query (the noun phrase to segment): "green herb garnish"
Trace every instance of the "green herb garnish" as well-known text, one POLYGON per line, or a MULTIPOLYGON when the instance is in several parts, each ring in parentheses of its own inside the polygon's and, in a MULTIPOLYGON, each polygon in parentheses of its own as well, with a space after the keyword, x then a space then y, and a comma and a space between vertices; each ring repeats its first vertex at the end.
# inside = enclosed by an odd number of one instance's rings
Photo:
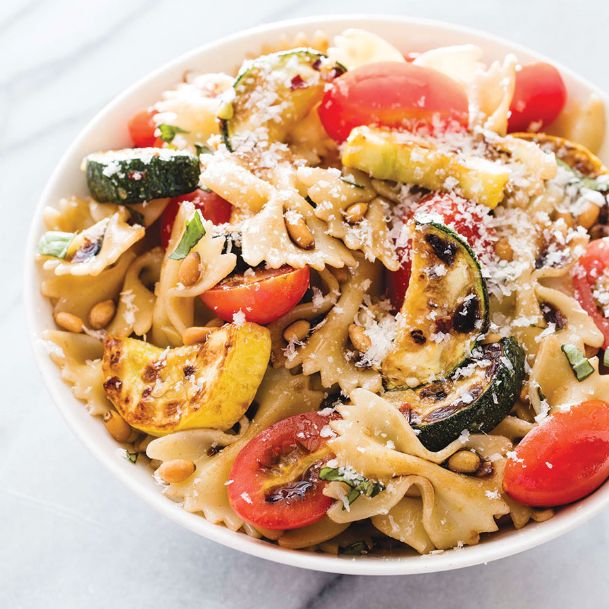
POLYGON ((570 365, 577 380, 580 382, 586 379, 594 372, 594 368, 582 352, 573 344, 568 343, 561 345, 561 349, 565 355, 570 365))
POLYGON ((556 161, 558 166, 559 166, 573 174, 574 178, 580 183, 579 186, 592 190, 604 193, 609 191, 609 181, 601 181, 596 178, 586 176, 576 169, 560 159, 557 158, 556 161))
POLYGON ((196 210, 194 215, 191 220, 187 221, 184 232, 177 247, 169 257, 170 259, 179 260, 184 259, 192 249, 206 233, 203 223, 203 217, 200 211, 196 210))
POLYGON ((58 231, 48 231, 43 235, 38 244, 38 254, 48 256, 64 259, 68 251, 69 247, 75 236, 75 233, 62 232, 58 231))
POLYGON ((131 452, 127 450, 125 452, 125 458, 133 464, 137 463, 138 457, 138 453, 136 452, 131 452))
POLYGON ((367 497, 373 497, 385 489, 382 483, 373 481, 361 475, 346 468, 342 468, 322 467, 319 474, 320 479, 328 481, 338 481, 347 484, 351 489, 347 497, 347 502, 349 506, 358 498, 363 495, 367 497))
POLYGON ((340 553, 344 555, 352 555, 354 556, 367 554, 371 548, 363 541, 357 541, 341 549, 340 553))
POLYGON ((174 125, 165 124, 161 124, 157 126, 160 133, 160 138, 163 142, 168 143, 172 143, 175 137, 178 133, 187 133, 189 132, 179 127, 174 125))

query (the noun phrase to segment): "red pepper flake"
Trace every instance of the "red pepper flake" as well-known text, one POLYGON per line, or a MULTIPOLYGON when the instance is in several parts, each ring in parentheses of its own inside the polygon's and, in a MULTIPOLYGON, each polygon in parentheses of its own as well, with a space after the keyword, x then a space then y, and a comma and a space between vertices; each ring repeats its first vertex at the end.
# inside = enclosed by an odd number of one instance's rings
POLYGON ((298 74, 291 79, 291 88, 292 90, 304 88, 307 86, 305 80, 298 74))

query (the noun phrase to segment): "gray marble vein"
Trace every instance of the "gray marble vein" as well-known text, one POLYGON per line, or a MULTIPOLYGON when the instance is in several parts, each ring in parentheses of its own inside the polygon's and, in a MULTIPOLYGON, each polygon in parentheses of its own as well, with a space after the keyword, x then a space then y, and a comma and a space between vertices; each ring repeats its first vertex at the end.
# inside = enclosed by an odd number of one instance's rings
POLYGON ((21 297, 22 257, 33 206, 60 155, 94 112, 136 79, 180 53, 215 38, 268 21, 317 14, 370 12, 404 14, 441 19, 484 29, 533 47, 609 89, 606 59, 609 52, 609 8, 604 0, 576 4, 571 0, 479 0, 374 0, 310 0, 306 2, 282 0, 217 2, 213 0, 4 0, 0 7, 0 197, 3 220, 0 224, 0 270, 3 280, 0 314, 2 399, 0 403, 0 608, 96 608, 315 609, 327 608, 424 609, 511 609, 516 608, 593 609, 609 607, 609 513, 604 514, 569 535, 519 556, 455 572, 394 578, 338 576, 295 569, 246 556, 195 536, 159 516, 119 484, 72 435, 51 402, 34 365, 25 332, 21 297))

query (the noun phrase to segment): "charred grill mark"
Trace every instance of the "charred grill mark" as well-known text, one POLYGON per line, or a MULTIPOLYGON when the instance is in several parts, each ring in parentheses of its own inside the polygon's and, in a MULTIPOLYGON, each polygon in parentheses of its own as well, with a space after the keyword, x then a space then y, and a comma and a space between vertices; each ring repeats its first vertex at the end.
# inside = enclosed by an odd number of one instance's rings
POLYGON ((540 306, 544 319, 547 324, 554 323, 558 331, 562 329, 567 325, 567 321, 564 315, 555 307, 549 303, 543 302, 540 306))
POLYGON ((463 409, 468 407, 479 398, 483 391, 483 386, 479 385, 470 388, 469 393, 472 399, 467 401, 467 403, 461 399, 459 399, 443 407, 433 410, 424 417, 424 423, 431 423, 448 418, 463 409))
POLYGON ((480 316, 480 299, 475 295, 471 295, 458 305, 453 316, 452 324, 456 331, 460 333, 468 333, 473 331, 480 316))
POLYGON ((196 370, 194 366, 192 365, 185 365, 183 369, 184 376, 187 378, 193 376, 196 370))
POLYGON ((426 342, 426 338, 423 333, 421 329, 415 329, 410 332, 412 338, 415 343, 419 344, 423 344, 426 342))
POLYGON ((453 324, 453 320, 450 318, 440 318, 435 321, 435 333, 448 333, 452 330, 453 324))
POLYGON ((84 262, 97 255, 101 249, 102 239, 99 239, 95 241, 85 238, 83 243, 72 257, 71 261, 76 263, 80 262, 84 262))
POLYGON ((109 378, 103 383, 104 389, 107 394, 118 394, 122 387, 122 381, 118 377, 114 376, 109 378))
POLYGON ((155 363, 147 365, 142 374, 142 380, 147 383, 153 383, 157 378, 159 371, 159 367, 156 361, 155 363))
POLYGON ((419 395, 422 399, 429 398, 433 399, 435 401, 439 401, 445 399, 448 395, 441 385, 431 385, 424 388, 420 391, 419 395))
POLYGON ((431 233, 425 234, 425 240, 431 247, 435 255, 443 262, 449 266, 451 266, 455 259, 457 251, 457 247, 455 244, 443 239, 435 234, 431 233))

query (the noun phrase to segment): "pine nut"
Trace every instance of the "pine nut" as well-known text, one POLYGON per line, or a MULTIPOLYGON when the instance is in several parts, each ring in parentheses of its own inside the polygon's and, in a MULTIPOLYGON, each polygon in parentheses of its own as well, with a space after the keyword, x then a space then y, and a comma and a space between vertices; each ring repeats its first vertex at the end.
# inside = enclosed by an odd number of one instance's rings
POLYGON ((576 219, 579 226, 581 226, 587 229, 591 228, 596 222, 598 220, 600 213, 600 207, 592 202, 586 202, 581 212, 578 214, 576 219))
POLYGON ((194 473, 196 466, 192 461, 183 459, 173 459, 175 460, 165 461, 157 470, 158 476, 165 482, 169 484, 182 482, 194 473))
POLYGON ((448 468, 453 472, 465 474, 473 474, 478 470, 481 464, 481 460, 477 453, 469 450, 461 450, 451 455, 448 461, 448 468))
POLYGON ((186 329, 182 335, 183 345, 193 345, 205 342, 210 334, 215 330, 211 327, 200 327, 194 326, 186 329))
POLYGON ((499 258, 508 261, 512 261, 514 257, 514 253, 509 240, 505 237, 501 237, 495 244, 495 251, 499 258))
POLYGON ((103 421, 106 428, 110 435, 119 443, 127 443, 129 440, 133 431, 131 427, 117 412, 110 410, 105 413, 103 417, 103 421))
POLYGON ((115 314, 116 308, 114 301, 110 299, 108 300, 102 301, 93 306, 89 313, 89 323, 92 328, 98 330, 107 326, 113 318, 115 314))
POLYGON ((70 332, 78 333, 82 332, 83 326, 83 322, 81 318, 77 316, 67 312, 60 312, 55 315, 55 320, 58 326, 70 332))
POLYGON ((355 324, 350 324, 348 331, 350 340, 352 344, 359 352, 363 353, 369 349, 371 345, 371 340, 366 334, 364 328, 355 324))
POLYGON ((347 222, 351 224, 355 224, 361 222, 365 217, 368 210, 368 204, 364 202, 360 202, 350 205, 344 212, 345 218, 347 222))
POLYGON ((288 210, 285 215, 285 222, 288 233, 292 241, 299 247, 306 250, 312 249, 315 245, 314 237, 304 218, 300 213, 288 210))
POLYGON ((291 342, 302 341, 308 334, 310 330, 311 326, 310 322, 304 319, 302 319, 294 322, 285 328, 283 332, 283 337, 286 342, 291 342))
POLYGON ((201 258, 198 252, 190 252, 181 262, 178 274, 178 279, 181 284, 187 287, 193 286, 197 282, 201 275, 201 258))

